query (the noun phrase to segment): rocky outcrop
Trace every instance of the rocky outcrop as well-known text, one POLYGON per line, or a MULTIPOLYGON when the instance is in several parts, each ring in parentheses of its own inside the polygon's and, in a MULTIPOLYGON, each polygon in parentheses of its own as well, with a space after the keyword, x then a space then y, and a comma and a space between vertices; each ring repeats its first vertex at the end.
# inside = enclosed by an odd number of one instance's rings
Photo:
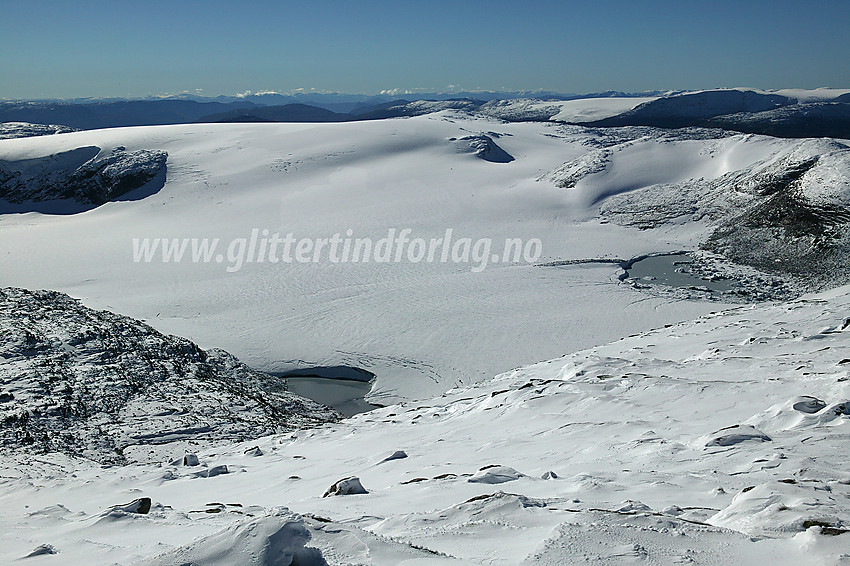
POLYGON ((483 134, 475 135, 465 136, 456 140, 458 144, 458 151, 464 153, 471 153, 483 160, 495 163, 507 163, 514 161, 514 157, 509 154, 497 144, 490 136, 483 134))
POLYGON ((9 139, 57 134, 75 131, 76 129, 64 125, 48 124, 37 124, 25 122, 0 122, 0 139, 9 139))
POLYGON ((175 441, 213 442, 251 439, 296 428, 313 426, 338 419, 338 414, 331 409, 287 392, 282 380, 250 369, 224 350, 203 350, 185 338, 163 335, 140 321, 105 311, 93 311, 67 295, 58 292, 0 288, 0 389, 9 399, 0 404, 0 448, 41 452, 59 451, 108 463, 122 463, 127 446, 166 444, 175 441))
POLYGON ((738 191, 755 196, 751 205, 721 221, 703 245, 708 250, 719 253, 736 262, 753 266, 765 271, 791 274, 810 281, 817 287, 840 284, 846 280, 850 255, 850 198, 847 172, 850 161, 850 149, 837 142, 809 142, 788 156, 764 168, 736 187, 738 191), (825 145, 825 151, 812 155, 813 148, 825 145))
POLYGON ((368 494, 368 492, 362 485, 358 477, 350 477, 339 480, 329 487, 323 495, 323 497, 349 495, 368 494))
POLYGON ((108 153, 95 146, 85 146, 68 151, 37 158, 13 161, 0 161, 0 199, 17 204, 28 201, 39 202, 55 200, 67 200, 86 205, 98 206, 145 185, 161 175, 164 183, 167 155, 166 151, 141 149, 132 151, 119 147, 108 153))

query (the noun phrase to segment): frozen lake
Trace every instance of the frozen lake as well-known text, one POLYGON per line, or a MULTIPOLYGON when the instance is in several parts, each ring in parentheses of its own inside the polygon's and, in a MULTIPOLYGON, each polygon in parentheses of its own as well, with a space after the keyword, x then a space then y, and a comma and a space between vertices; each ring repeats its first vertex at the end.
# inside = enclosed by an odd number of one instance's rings
POLYGON ((715 292, 723 292, 735 289, 732 281, 721 279, 712 280, 703 278, 689 272, 688 267, 693 263, 693 259, 685 254, 672 254, 652 256, 636 261, 625 269, 627 278, 641 282, 685 288, 698 287, 704 287, 715 292))

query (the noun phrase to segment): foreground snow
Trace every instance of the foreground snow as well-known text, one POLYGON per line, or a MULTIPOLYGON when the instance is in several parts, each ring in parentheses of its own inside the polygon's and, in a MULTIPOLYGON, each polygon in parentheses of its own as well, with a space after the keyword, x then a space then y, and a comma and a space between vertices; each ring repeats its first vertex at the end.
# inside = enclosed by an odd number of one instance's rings
POLYGON ((451 391, 431 400, 384 408, 333 425, 199 454, 202 466, 226 465, 232 473, 200 478, 195 468, 169 463, 183 455, 177 450, 159 464, 104 468, 58 456, 34 458, 21 453, 3 458, 0 483, 4 540, 0 561, 11 561, 47 544, 58 552, 28 559, 33 564, 145 563, 157 554, 202 563, 219 547, 224 558, 276 547, 284 557, 298 551, 320 564, 313 547, 331 564, 565 564, 643 561, 659 564, 846 564, 850 521, 850 477, 843 454, 850 425, 850 384, 846 354, 850 329, 850 286, 784 303, 737 308, 503 374, 490 382, 451 391), (353 476, 367 493, 322 497, 336 481, 353 476), (154 505, 147 516, 108 509, 138 497, 150 497, 154 505))

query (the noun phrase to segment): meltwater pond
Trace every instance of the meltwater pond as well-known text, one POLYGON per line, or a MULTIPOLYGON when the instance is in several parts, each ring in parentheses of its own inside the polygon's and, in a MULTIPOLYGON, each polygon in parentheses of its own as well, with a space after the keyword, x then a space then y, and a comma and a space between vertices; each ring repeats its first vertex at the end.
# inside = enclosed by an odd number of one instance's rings
POLYGON ((672 254, 668 255, 655 255, 637 259, 624 266, 625 278, 638 282, 684 288, 705 288, 714 292, 723 292, 730 291, 738 287, 732 280, 716 278, 709 279, 704 278, 692 272, 689 268, 694 262, 692 258, 685 254, 672 254))
POLYGON ((370 393, 375 375, 365 370, 346 366, 324 366, 298 369, 285 372, 273 372, 273 374, 283 378, 290 392, 333 408, 345 416, 351 416, 380 407, 366 401, 365 397, 370 393))

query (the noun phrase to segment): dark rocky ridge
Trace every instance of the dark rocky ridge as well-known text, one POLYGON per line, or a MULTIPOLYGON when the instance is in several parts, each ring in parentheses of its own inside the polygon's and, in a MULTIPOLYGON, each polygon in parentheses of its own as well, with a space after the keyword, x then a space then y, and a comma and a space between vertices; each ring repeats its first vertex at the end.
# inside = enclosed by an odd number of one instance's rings
POLYGON ((846 139, 850 138, 850 99, 843 95, 832 102, 820 102, 791 105, 756 113, 739 113, 712 118, 703 122, 703 126, 781 137, 830 137, 846 139))
POLYGON ((713 117, 737 113, 758 113, 793 104, 796 100, 778 95, 762 94, 750 91, 732 90, 717 90, 663 97, 644 103, 627 112, 588 124, 592 126, 651 126, 669 128, 677 128, 703 125, 704 121, 713 117))
POLYGON ((89 309, 76 300, 59 292, 0 288, 0 448, 41 452, 58 451, 108 463, 126 462, 123 450, 132 445, 155 445, 181 440, 216 442, 251 439, 296 428, 308 427, 335 420, 340 416, 331 409, 287 392, 281 379, 253 370, 223 350, 203 350, 187 339, 162 334, 142 322, 110 312, 89 309))
POLYGON ((25 122, 0 122, 0 140, 27 137, 32 137, 46 135, 50 135, 75 131, 76 129, 64 125, 48 124, 36 124, 25 122))
POLYGON ((120 147, 104 155, 98 147, 87 146, 43 157, 14 161, 0 161, 0 198, 10 203, 41 202, 56 200, 68 200, 93 207, 118 198, 133 190, 143 186, 160 176, 163 184, 167 158, 166 151, 142 149, 129 152, 120 147))

